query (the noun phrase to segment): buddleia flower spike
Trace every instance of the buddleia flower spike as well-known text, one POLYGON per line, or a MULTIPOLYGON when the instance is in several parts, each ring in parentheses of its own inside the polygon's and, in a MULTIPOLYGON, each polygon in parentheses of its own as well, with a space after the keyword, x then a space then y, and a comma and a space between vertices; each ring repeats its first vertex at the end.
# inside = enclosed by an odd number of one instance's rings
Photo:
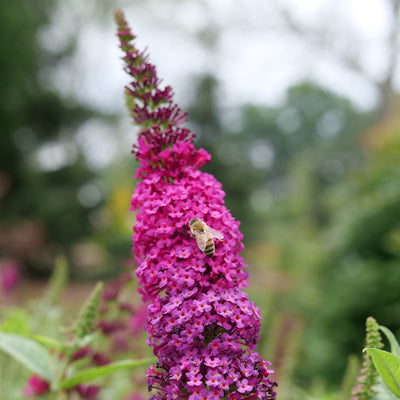
POLYGON ((275 387, 269 362, 264 360, 255 350, 261 323, 260 311, 243 290, 248 285, 244 262, 239 254, 243 248, 239 224, 225 207, 222 186, 213 176, 198 169, 212 158, 205 150, 196 148, 192 143, 194 134, 182 125, 187 115, 174 103, 172 89, 168 86, 162 87, 154 66, 150 64, 146 55, 137 49, 131 32, 121 11, 117 11, 115 15, 125 68, 133 79, 126 88, 129 110, 140 131, 133 151, 140 164, 135 176, 138 180, 131 202, 131 211, 137 211, 133 239, 133 248, 138 266, 137 271, 142 299, 150 302, 146 327, 149 337, 147 341, 159 361, 147 371, 149 390, 154 393, 150 400, 186 399, 190 400, 211 399, 276 399, 275 387), (190 234, 190 222, 195 219, 203 222, 213 233, 196 241, 190 234), (207 241, 218 239, 214 246, 209 242, 206 254, 207 241))

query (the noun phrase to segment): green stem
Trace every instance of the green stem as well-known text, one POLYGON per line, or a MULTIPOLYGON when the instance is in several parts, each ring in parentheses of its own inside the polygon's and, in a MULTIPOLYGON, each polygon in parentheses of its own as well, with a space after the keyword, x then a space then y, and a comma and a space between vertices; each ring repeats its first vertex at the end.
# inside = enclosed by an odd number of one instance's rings
POLYGON ((63 360, 53 383, 52 382, 52 387, 51 396, 49 400, 57 400, 58 396, 63 392, 60 388, 60 383, 63 379, 72 355, 76 350, 78 347, 74 344, 73 344, 65 351, 63 360))

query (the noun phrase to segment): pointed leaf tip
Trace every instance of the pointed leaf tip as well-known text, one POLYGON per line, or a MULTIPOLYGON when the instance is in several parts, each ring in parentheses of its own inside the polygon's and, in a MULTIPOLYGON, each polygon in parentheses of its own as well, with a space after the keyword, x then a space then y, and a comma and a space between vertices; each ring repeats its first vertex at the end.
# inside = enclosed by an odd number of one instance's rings
POLYGON ((384 326, 379 326, 379 329, 384 333, 390 344, 391 350, 392 353, 400 357, 400 346, 394 335, 389 329, 384 326))

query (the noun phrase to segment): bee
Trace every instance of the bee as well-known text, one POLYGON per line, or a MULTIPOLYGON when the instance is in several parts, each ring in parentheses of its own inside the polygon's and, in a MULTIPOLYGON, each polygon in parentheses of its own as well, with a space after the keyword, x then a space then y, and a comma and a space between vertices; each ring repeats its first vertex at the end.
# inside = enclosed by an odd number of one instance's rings
POLYGON ((197 218, 194 218, 190 220, 189 224, 192 235, 195 236, 197 244, 200 250, 209 257, 213 256, 215 251, 214 238, 221 240, 223 239, 223 234, 210 227, 203 221, 197 218))

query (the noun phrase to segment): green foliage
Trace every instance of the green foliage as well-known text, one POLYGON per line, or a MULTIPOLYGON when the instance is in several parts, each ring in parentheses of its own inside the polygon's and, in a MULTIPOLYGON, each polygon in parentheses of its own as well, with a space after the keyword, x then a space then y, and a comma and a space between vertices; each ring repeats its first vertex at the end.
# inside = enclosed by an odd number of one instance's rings
POLYGON ((107 365, 88 369, 81 371, 64 380, 60 382, 60 388, 64 390, 76 386, 81 383, 88 382, 97 378, 103 377, 118 371, 129 369, 144 365, 147 365, 153 361, 154 361, 154 358, 145 358, 147 359, 135 360, 123 360, 114 362, 107 365))
MULTIPOLYGON (((212 162, 204 168, 224 184, 227 205, 242 224, 250 267, 257 269, 256 283, 267 281, 267 290, 273 293, 262 340, 268 358, 279 338, 287 340, 288 348, 284 354, 276 352, 276 365, 281 359, 290 396, 301 399, 336 399, 334 391, 342 377, 348 355, 359 350, 365 316, 372 314, 395 331, 400 330, 400 322, 392 318, 400 312, 398 285, 400 278, 400 214, 399 124, 379 125, 373 134, 379 145, 366 147, 364 130, 374 121, 375 114, 359 112, 346 100, 308 81, 291 88, 283 102, 273 108, 249 104, 231 110, 218 102, 221 97, 217 79, 211 75, 199 77, 188 118, 198 136, 197 145, 205 147, 212 155, 212 162), (270 322, 294 316, 301 322, 301 330, 283 332, 286 325, 270 322)), ((99 178, 99 174, 90 169, 84 155, 73 139, 79 126, 94 116, 94 112, 64 99, 41 82, 42 68, 49 68, 62 60, 74 46, 72 42, 55 54, 49 54, 37 41, 40 31, 49 20, 55 3, 45 0, 22 0, 17 2, 3 2, 0 6, 0 34, 5 38, 0 56, 0 70, 5 78, 0 95, 0 117, 3 133, 0 139, 0 198, 1 202, 0 233, 9 240, 0 242, 0 253, 21 259, 25 268, 38 274, 47 274, 59 249, 64 248, 71 259, 80 260, 86 257, 72 256, 72 247, 86 240, 123 257, 129 247, 131 226, 126 214, 132 189, 126 186, 130 175, 116 163, 102 173, 99 187, 109 190, 107 203, 85 206, 78 201, 77 190, 99 178), (66 143, 74 149, 76 160, 56 168, 43 168, 37 161, 38 152, 47 145, 66 143), (18 238, 36 239, 31 247, 17 248, 13 243, 31 243, 18 238)), ((0 311, 1 332, 24 335, 45 347, 60 350, 68 340, 58 329, 65 321, 63 310, 57 306, 57 299, 66 281, 66 263, 60 259, 53 283, 41 303, 0 311)), ((91 340, 87 327, 92 325, 96 307, 93 302, 91 318, 80 317, 76 333, 91 340)), ((17 367, 6 357, 14 376, 20 378, 17 367)), ((74 270, 74 276, 83 276, 83 269, 74 270)), ((108 268, 108 259, 100 252, 102 261, 108 268)), ((257 295, 266 295, 264 286, 257 295)), ((104 273, 114 274, 115 269, 111 268, 104 273)), ((2 379, 2 390, 9 384, 2 379)))
POLYGON ((400 346, 393 333, 387 328, 383 326, 378 327, 385 335, 389 342, 391 348, 391 352, 384 351, 376 348, 368 348, 364 349, 371 357, 376 369, 380 376, 381 380, 374 388, 378 393, 378 400, 382 399, 382 400, 386 399, 390 400, 394 398, 400 398, 400 346), (387 389, 390 389, 389 393, 387 389))
POLYGON ((53 373, 54 367, 52 358, 49 352, 35 341, 17 334, 5 333, 0 332, 0 349, 23 364, 27 368, 52 383, 54 377, 53 373))
MULTIPOLYGON (((65 284, 67 266, 65 260, 60 258, 46 291, 41 299, 31 305, 32 309, 30 313, 18 308, 8 310, 5 319, 1 318, 0 333, 0 369, 4 368, 4 373, 0 374, 0 385, 2 389, 2 394, 11 400, 20 398, 16 389, 21 390, 27 377, 26 373, 21 373, 14 364, 21 364, 29 371, 41 377, 51 384, 48 399, 60 398, 69 390, 76 389, 78 385, 97 380, 103 379, 117 372, 131 371, 154 362, 154 358, 127 359, 118 359, 105 365, 93 366, 86 360, 74 360, 72 354, 90 344, 105 350, 105 343, 101 343, 93 332, 98 320, 98 311, 103 284, 97 284, 80 310, 73 329, 73 337, 65 330, 60 330, 61 320, 57 320, 57 338, 37 333, 33 330, 35 326, 47 326, 47 319, 54 309, 65 284)), ((111 384, 108 392, 112 398, 124 398, 129 388, 127 388, 116 397, 117 390, 111 384)))
MULTIPOLYGON (((15 2, 0 2, 0 34, 3 39, 0 60, 0 72, 3 77, 0 98, 0 122, 2 129, 0 140, 0 198, 2 211, 0 215, 0 251, 3 257, 16 258, 30 273, 48 277, 57 251, 70 255, 75 244, 93 233, 92 215, 101 209, 102 199, 96 204, 83 204, 79 199, 79 191, 97 178, 97 172, 93 171, 87 161, 84 150, 77 140, 78 129, 86 122, 100 115, 70 98, 66 99, 60 93, 53 89, 47 79, 57 67, 70 57, 75 45, 73 38, 57 49, 52 45, 52 51, 42 44, 43 30, 50 24, 58 2, 45 0, 22 0, 15 2)), ((103 120, 110 117, 104 115, 103 120)))
POLYGON ((353 354, 348 357, 348 359, 345 372, 343 378, 339 393, 338 394, 337 400, 348 400, 351 396, 353 387, 359 373, 360 367, 360 361, 356 355, 353 354))
POLYGON ((284 102, 278 108, 271 108, 249 105, 235 111, 233 123, 223 123, 219 115, 228 113, 225 109, 220 110, 217 102, 218 82, 211 76, 207 75, 199 78, 194 104, 189 109, 189 120, 198 136, 198 146, 204 146, 213 156, 212 162, 205 166, 205 170, 213 174, 222 182, 227 193, 226 201, 234 216, 241 221, 246 242, 257 242, 268 232, 260 227, 271 225, 271 219, 279 224, 292 217, 307 213, 313 222, 318 225, 325 224, 329 217, 322 200, 326 189, 343 178, 345 174, 360 162, 363 157, 356 140, 358 133, 371 121, 371 116, 356 111, 347 100, 322 89, 311 83, 304 83, 290 89, 284 102), (307 175, 291 177, 296 172, 301 161, 307 169, 307 175))
POLYGON ((388 387, 382 380, 379 376, 378 384, 375 387, 378 393, 375 396, 374 400, 397 400, 398 398, 388 387))
MULTIPOLYGON (((143 365, 147 365, 152 362, 155 358, 148 358, 137 360, 121 360, 102 366, 91 368, 87 368, 77 372, 58 382, 56 376, 63 377, 64 369, 58 375, 53 372, 58 371, 55 367, 56 361, 46 349, 38 343, 42 343, 59 352, 57 355, 66 353, 71 346, 71 344, 62 345, 59 341, 45 336, 33 335, 29 338, 20 335, 0 332, 0 349, 21 363, 32 372, 37 374, 53 385, 52 386, 55 392, 69 389, 83 383, 89 382, 95 379, 107 376, 118 371, 135 368, 143 365)), ((64 361, 61 365, 65 365, 64 361)))
MULTIPOLYGON (((361 400, 373 400, 377 392, 375 387, 378 382, 378 374, 373 365, 372 359, 368 353, 364 353, 362 367, 360 371, 360 375, 357 379, 358 383, 353 389, 352 392, 354 399, 361 400)), ((366 323, 366 347, 379 350, 383 347, 378 324, 374 318, 368 316, 366 323)))
POLYGON ((400 399, 400 357, 394 354, 381 350, 377 349, 373 349, 367 348, 366 351, 372 358, 373 362, 383 381, 394 394, 400 399))
POLYGON ((27 310, 21 308, 15 307, 12 313, 9 313, 2 316, 1 321, 1 332, 12 332, 20 334, 24 334, 29 333, 31 329, 31 325, 29 319, 29 315, 27 310))
MULTIPOLYGON (((321 312, 317 314, 308 327, 313 340, 317 337, 322 338, 325 347, 325 342, 336 343, 331 356, 332 363, 326 363, 322 370, 324 374, 340 373, 343 367, 341 360, 346 352, 354 352, 360 339, 357 328, 366 315, 373 313, 376 318, 395 330, 400 329, 399 321, 393 319, 393 315, 397 314, 400 307, 400 301, 398 295, 398 282, 400 278, 400 265, 399 254, 396 250, 397 243, 395 239, 398 228, 399 179, 398 172, 398 156, 399 144, 397 139, 399 126, 397 123, 387 143, 369 153, 368 161, 366 165, 330 189, 326 198, 326 204, 331 215, 329 224, 314 237, 325 253, 319 265, 319 276, 313 281, 320 292, 319 304, 321 312)), ((321 370, 321 365, 315 365, 312 370, 321 370)))
POLYGON ((389 342, 391 349, 391 353, 393 353, 395 355, 400 357, 400 346, 393 333, 387 328, 383 326, 380 326, 379 328, 385 335, 389 342))
POLYGON ((93 330, 96 319, 98 315, 98 309, 100 304, 102 289, 103 291, 103 283, 98 283, 85 303, 82 307, 80 311, 76 321, 74 325, 73 332, 75 336, 78 341, 83 339, 90 334, 93 330))
POLYGON ((61 353, 64 351, 64 347, 65 347, 62 342, 56 339, 47 336, 32 334, 25 335, 34 340, 38 343, 43 345, 49 350, 55 350, 61 353))

